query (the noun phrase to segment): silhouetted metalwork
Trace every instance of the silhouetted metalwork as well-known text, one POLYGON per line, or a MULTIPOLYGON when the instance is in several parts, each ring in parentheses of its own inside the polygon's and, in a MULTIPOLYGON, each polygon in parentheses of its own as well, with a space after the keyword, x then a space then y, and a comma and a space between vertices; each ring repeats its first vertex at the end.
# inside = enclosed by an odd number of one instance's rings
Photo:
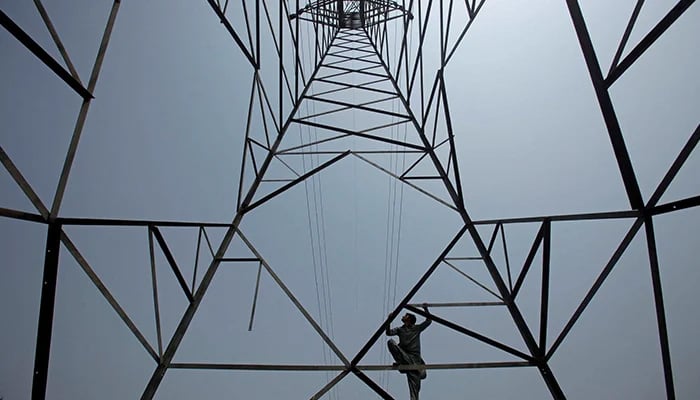
MULTIPOLYGON (((152 399, 168 369, 292 371, 338 371, 338 375, 310 397, 317 400, 350 374, 354 374, 385 400, 394 398, 363 372, 392 369, 390 365, 365 365, 360 362, 403 308, 519 359, 515 362, 438 364, 426 365, 426 369, 536 367, 553 398, 564 399, 565 394, 548 362, 566 338, 642 227, 646 235, 667 399, 675 398, 664 303, 653 221, 655 215, 700 205, 700 195, 665 204, 659 201, 700 140, 700 126, 694 131, 646 204, 641 193, 609 91, 611 87, 695 1, 680 0, 626 56, 622 58, 644 1, 637 2, 607 74, 603 71, 577 0, 566 1, 629 201, 630 209, 588 214, 533 216, 493 220, 473 220, 465 204, 448 94, 451 87, 442 73, 487 1, 465 0, 461 26, 455 26, 453 1, 320 0, 301 7, 298 2, 242 1, 244 26, 235 26, 229 19, 228 1, 206 0, 221 23, 253 70, 236 211, 231 222, 215 223, 180 221, 62 218, 59 210, 80 137, 120 3, 115 0, 89 82, 85 88, 39 0, 34 1, 62 55, 65 68, 2 11, 0 24, 84 99, 50 211, 43 203, 1 146, 0 161, 37 210, 37 214, 0 207, 0 216, 46 225, 48 229, 32 392, 32 399, 45 399, 57 272, 59 242, 64 246, 155 362, 155 368, 141 398, 152 399), (344 355, 241 230, 241 222, 247 213, 335 163, 351 155, 456 212, 463 226, 355 355, 344 355), (339 365, 288 365, 177 363, 172 361, 221 263, 250 262, 258 263, 257 286, 262 273, 269 275, 343 364, 339 365), (143 227, 148 233, 158 343, 156 349, 142 334, 66 234, 63 226, 143 227), (632 225, 561 332, 554 338, 547 337, 553 223, 584 220, 624 219, 632 225), (441 264, 453 269, 491 294, 493 301, 475 302, 431 303, 431 307, 505 307, 528 351, 524 352, 435 314, 427 314, 410 301, 441 264), (154 255, 156 242, 189 302, 172 337, 164 338, 161 332, 154 255), (198 271, 197 259, 191 284, 186 280, 159 229, 165 227, 198 228, 197 248, 207 245, 213 260, 198 271), (534 328, 526 322, 515 301, 540 249, 542 253, 540 319, 534 328), (509 263, 505 228, 514 224, 535 222, 541 225, 519 274, 514 277, 509 263), (473 242, 479 255, 460 259, 481 260, 496 288, 495 292, 457 267, 452 249, 464 236, 473 242), (332 116, 347 109, 371 115, 374 124, 357 130, 333 124, 332 116), (261 40, 271 32, 275 50, 276 79, 262 76, 261 40), (398 174, 371 157, 391 153, 411 155, 411 164, 398 174), (324 133, 306 143, 286 143, 291 126, 308 126, 324 133), (234 236, 242 240, 255 257, 224 257, 234 236), (324 159, 317 167, 301 172, 294 168, 293 158, 312 154, 324 159), (506 277, 499 270, 491 255, 499 234, 507 262, 506 277), (423 56, 426 45, 440 50, 437 70, 426 70, 423 56), (405 125, 415 133, 414 141, 387 136, 388 128, 405 125), (401 33, 398 54, 389 51, 389 24, 397 24, 401 33), (325 105, 325 111, 305 116, 301 105, 310 102, 325 105), (210 241, 207 230, 216 227, 227 229, 219 245, 210 241), (351 151, 343 140, 353 137, 374 145, 351 151), (477 225, 494 226, 490 242, 484 242, 477 231, 477 225), (284 178, 266 176, 272 165, 281 166, 289 175, 284 178), (353 89, 368 97, 354 102, 341 96, 353 89), (440 37, 427 39, 428 22, 438 26, 440 37), (436 192, 421 185, 425 181, 441 183, 444 191, 436 192), (254 113, 261 119, 263 130, 250 129, 254 113), (408 40, 411 26, 418 29, 417 42, 408 40), (310 44, 314 53, 304 58, 302 44, 310 44), (308 38, 299 24, 311 24, 312 32, 308 38), (399 101, 399 110, 385 108, 388 101, 399 101), (418 165, 428 165, 433 173, 416 172, 418 165), (326 90, 310 91, 318 84, 326 90)), ((249 328, 253 323, 255 306, 253 302, 249 328)))

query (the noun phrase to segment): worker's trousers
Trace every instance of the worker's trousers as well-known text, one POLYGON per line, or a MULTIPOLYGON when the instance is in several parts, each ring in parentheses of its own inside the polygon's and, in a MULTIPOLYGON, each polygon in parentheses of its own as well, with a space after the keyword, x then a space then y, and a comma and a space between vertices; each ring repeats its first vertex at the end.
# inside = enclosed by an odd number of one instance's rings
MULTIPOLYGON (((388 340, 388 348, 394 359, 399 365, 420 365, 424 364, 422 358, 418 355, 408 353, 399 347, 393 339, 388 340)), ((424 369, 420 370, 400 371, 402 373, 406 373, 410 396, 410 400, 419 400, 419 393, 421 385, 421 380, 427 376, 426 371, 424 369)))

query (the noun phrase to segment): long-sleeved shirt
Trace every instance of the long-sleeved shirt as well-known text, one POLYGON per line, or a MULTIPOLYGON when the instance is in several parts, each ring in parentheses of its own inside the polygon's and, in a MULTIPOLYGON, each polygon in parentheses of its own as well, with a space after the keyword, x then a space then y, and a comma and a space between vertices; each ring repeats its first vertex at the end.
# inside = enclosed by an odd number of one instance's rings
POLYGON ((395 328, 390 329, 386 332, 388 336, 399 336, 399 347, 406 352, 412 355, 420 356, 421 349, 420 340, 420 333, 428 327, 431 323, 431 319, 426 319, 424 322, 410 326, 405 325, 395 328))

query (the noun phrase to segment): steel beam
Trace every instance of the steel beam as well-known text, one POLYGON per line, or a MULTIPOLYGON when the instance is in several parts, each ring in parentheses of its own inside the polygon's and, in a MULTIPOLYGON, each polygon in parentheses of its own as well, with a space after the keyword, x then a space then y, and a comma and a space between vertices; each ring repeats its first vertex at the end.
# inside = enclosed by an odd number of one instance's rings
POLYGON ((675 392, 670 351, 666 318, 665 311, 663 294, 656 243, 652 216, 647 216, 644 220, 648 253, 650 264, 652 285, 655 304, 657 323, 662 359, 666 393, 667 400, 676 400, 675 392))
POLYGON ((566 2, 591 79, 607 130, 631 207, 638 210, 643 208, 644 204, 638 182, 627 149, 619 122, 605 81, 600 66, 585 20, 577 0, 567 0, 566 2))
POLYGON ((44 267, 41 291, 41 296, 35 353, 34 370, 31 394, 32 400, 45 400, 47 386, 50 352, 52 337, 54 310, 57 282, 61 233, 61 225, 57 223, 49 223, 44 258, 44 267))
POLYGON ((93 95, 77 80, 73 77, 71 73, 64 68, 47 52, 0 9, 0 24, 18 40, 30 51, 79 95, 85 100, 93 98, 93 95))

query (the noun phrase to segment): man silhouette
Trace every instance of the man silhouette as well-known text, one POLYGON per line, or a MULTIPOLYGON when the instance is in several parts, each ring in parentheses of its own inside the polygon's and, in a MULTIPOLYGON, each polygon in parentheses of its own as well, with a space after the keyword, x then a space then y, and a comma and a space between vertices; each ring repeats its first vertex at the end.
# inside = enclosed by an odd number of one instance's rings
MULTIPOLYGON (((426 378, 427 374, 424 368, 413 370, 402 371, 400 366, 409 365, 424 365, 425 363, 421 357, 420 336, 421 332, 427 328, 430 324, 432 320, 428 319, 417 325, 415 314, 407 313, 402 318, 403 326, 392 328, 387 324, 386 336, 399 336, 399 341, 398 345, 392 338, 388 342, 388 348, 395 361, 394 365, 399 367, 399 371, 406 374, 408 383, 411 400, 418 400, 421 384, 421 380, 426 378)), ((429 313, 427 305, 423 305, 424 312, 429 313)))

